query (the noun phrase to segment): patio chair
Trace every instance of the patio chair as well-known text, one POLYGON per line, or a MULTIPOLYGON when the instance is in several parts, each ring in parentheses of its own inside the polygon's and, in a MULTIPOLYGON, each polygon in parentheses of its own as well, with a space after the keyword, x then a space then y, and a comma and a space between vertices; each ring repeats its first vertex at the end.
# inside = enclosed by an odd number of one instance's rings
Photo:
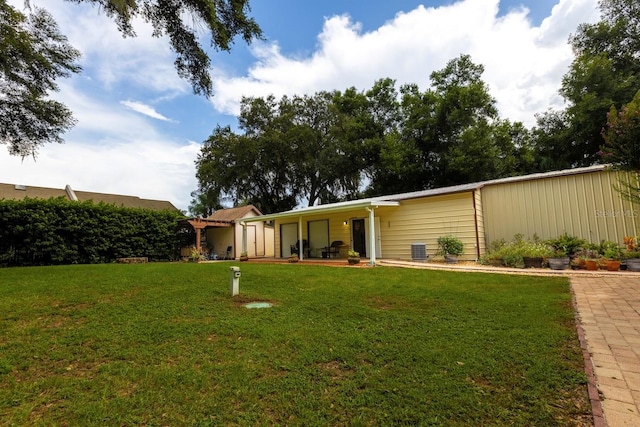
MULTIPOLYGON (((310 258, 310 248, 308 247, 307 240, 303 238, 302 243, 302 252, 305 258, 310 258)), ((299 254, 298 242, 297 242, 293 245, 291 245, 291 253, 294 254, 299 254)))
POLYGON ((231 259, 232 251, 232 246, 228 246, 225 252, 221 254, 220 255, 220 259, 226 260, 231 259))
POLYGON ((340 252, 340 247, 344 245, 343 241, 333 241, 330 246, 325 248, 322 252, 323 258, 331 258, 332 254, 335 259, 339 254, 340 252))

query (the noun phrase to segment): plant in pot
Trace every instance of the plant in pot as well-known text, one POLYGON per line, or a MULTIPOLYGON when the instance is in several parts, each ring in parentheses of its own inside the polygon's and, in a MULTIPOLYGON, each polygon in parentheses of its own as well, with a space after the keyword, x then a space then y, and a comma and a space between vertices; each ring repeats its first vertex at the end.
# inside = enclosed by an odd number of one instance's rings
POLYGON ((585 269, 591 271, 598 270, 601 257, 599 253, 596 249, 585 249, 578 254, 584 262, 585 269))
POLYGON ((626 267, 628 271, 640 272, 640 251, 636 250, 634 251, 625 251, 624 255, 626 267))
POLYGON ((550 268, 554 270, 564 270, 569 268, 570 264, 570 258, 566 251, 560 250, 556 250, 551 253, 551 255, 547 258, 547 262, 550 268))
POLYGON ((443 255, 447 263, 456 263, 459 256, 461 256, 464 252, 464 245, 462 241, 458 238, 452 235, 447 235, 445 236, 440 236, 437 240, 438 248, 437 255, 443 255))
POLYGON ((189 258, 190 262, 198 262, 201 260, 201 256, 200 252, 196 249, 194 248, 191 252, 189 258))
POLYGON ((245 252, 241 252, 240 257, 240 261, 248 261, 249 257, 248 259, 248 254, 245 250, 245 252))
POLYGON ((359 252, 357 252, 351 249, 350 248, 348 252, 348 256, 347 260, 349 264, 358 264, 360 261, 360 257, 359 252))
POLYGON ((554 251, 547 260, 549 267, 555 270, 561 270, 569 268, 571 258, 583 247, 587 244, 586 240, 570 235, 566 232, 556 238, 547 240, 546 243, 554 251))
POLYGON ((294 253, 288 257, 288 262, 291 263, 297 263, 299 261, 299 257, 298 254, 294 253))
POLYGON ((544 260, 554 253, 548 246, 541 242, 533 241, 525 241, 520 248, 520 253, 522 257, 525 268, 541 268, 544 260))
POLYGON ((604 254, 605 261, 606 265, 606 269, 609 271, 618 271, 620 267, 622 254, 622 250, 618 246, 612 247, 607 248, 604 254))

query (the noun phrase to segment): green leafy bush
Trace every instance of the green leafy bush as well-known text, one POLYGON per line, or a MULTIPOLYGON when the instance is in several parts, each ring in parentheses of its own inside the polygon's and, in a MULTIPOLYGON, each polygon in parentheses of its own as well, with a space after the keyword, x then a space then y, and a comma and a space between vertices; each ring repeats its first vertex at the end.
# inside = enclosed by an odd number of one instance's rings
POLYGON ((438 248, 437 255, 450 255, 459 256, 464 253, 464 245, 462 241, 458 238, 452 235, 448 235, 444 236, 440 236, 437 240, 438 248))
POLYGON ((577 252, 588 244, 586 240, 570 235, 566 232, 559 236, 554 239, 550 239, 545 242, 552 247, 557 254, 561 252, 566 254, 566 256, 573 256, 577 252))
POLYGON ((110 204, 87 202, 74 202, 60 198, 48 199, 0 200, 0 265, 9 266, 104 263, 112 262, 121 257, 143 256, 153 260, 169 260, 178 258, 181 233, 177 231, 178 222, 183 216, 180 212, 118 207, 110 204))

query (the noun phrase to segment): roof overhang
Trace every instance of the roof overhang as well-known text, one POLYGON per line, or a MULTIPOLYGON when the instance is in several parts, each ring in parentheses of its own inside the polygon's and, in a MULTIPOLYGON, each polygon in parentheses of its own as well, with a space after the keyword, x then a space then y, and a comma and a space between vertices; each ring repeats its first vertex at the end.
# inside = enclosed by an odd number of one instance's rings
POLYGON ((343 212, 382 207, 396 207, 400 205, 399 201, 377 200, 355 200, 357 201, 344 202, 315 206, 287 211, 279 213, 271 214, 250 218, 243 218, 238 222, 249 222, 268 221, 276 219, 291 218, 297 218, 303 216, 343 212))

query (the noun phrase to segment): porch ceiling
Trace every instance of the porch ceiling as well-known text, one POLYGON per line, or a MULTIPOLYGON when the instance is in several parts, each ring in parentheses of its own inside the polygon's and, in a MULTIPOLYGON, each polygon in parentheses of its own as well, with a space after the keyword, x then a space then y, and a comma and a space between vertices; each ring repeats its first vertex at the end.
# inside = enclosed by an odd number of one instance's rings
POLYGON ((391 207, 396 207, 400 205, 399 201, 377 200, 357 200, 355 201, 343 202, 297 209, 289 211, 250 218, 244 218, 239 222, 252 222, 263 221, 286 218, 296 218, 301 216, 316 215, 320 214, 361 210, 366 208, 391 207))

